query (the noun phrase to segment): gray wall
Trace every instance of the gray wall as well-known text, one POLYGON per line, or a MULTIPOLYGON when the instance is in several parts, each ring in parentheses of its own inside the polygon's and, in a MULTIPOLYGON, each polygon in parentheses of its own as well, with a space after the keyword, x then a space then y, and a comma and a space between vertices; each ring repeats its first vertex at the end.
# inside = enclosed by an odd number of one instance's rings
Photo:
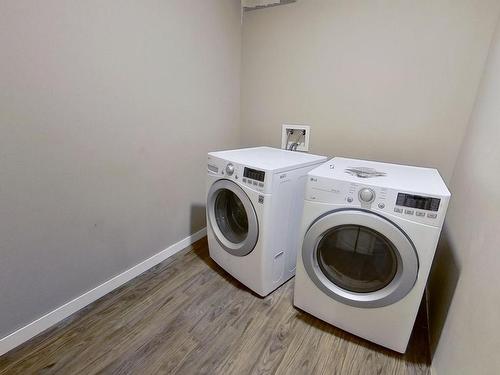
POLYGON ((439 251, 430 285, 431 303, 431 337, 435 352, 432 365, 438 375, 498 374, 500 367, 500 337, 498 331, 500 315, 500 188, 500 53, 500 28, 497 28, 475 106, 450 185, 453 195, 447 217, 445 240, 439 251))
POLYGON ((239 143, 241 29, 239 0, 99 1, 43 1, 3 0, 0 8, 0 338, 185 237, 204 226, 205 164, 207 150, 236 147, 239 143))
POLYGON ((245 145, 266 144, 279 147, 282 123, 303 123, 311 125, 311 151, 319 154, 336 155, 437 167, 448 181, 451 175, 458 150, 472 108, 480 77, 500 7, 498 0, 363 1, 359 0, 301 0, 293 4, 245 13, 243 32, 242 103, 242 140, 245 145))

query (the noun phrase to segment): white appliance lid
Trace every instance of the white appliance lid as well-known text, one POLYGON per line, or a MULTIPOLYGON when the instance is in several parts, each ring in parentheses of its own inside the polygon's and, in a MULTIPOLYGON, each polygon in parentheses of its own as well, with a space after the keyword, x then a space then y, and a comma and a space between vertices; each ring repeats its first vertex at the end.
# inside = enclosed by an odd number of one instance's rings
POLYGON ((440 196, 449 196, 451 195, 447 187, 439 173, 436 169, 369 161, 336 157, 328 162, 310 171, 309 175, 344 181, 366 185, 370 185, 400 190, 404 192, 410 192, 440 196))
POLYGON ((275 173, 316 164, 326 161, 326 157, 306 153, 290 151, 268 147, 255 147, 253 148, 248 148, 232 150, 212 152, 208 153, 209 156, 215 157, 236 163, 259 169, 264 169, 275 173))

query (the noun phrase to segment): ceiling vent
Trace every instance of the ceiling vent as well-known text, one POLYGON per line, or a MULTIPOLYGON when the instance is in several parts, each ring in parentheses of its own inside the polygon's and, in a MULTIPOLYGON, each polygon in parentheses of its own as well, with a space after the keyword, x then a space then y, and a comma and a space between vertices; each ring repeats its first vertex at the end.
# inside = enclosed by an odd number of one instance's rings
POLYGON ((244 11, 249 11, 263 8, 281 5, 292 3, 298 1, 296 0, 242 0, 242 6, 244 11))

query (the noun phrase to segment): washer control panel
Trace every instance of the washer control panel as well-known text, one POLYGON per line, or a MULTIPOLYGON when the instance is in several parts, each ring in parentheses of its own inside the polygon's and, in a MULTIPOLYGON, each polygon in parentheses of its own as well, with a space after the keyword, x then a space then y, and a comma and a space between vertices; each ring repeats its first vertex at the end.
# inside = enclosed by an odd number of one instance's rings
POLYGON ((207 164, 207 172, 210 175, 217 175, 221 178, 231 180, 239 184, 260 192, 264 192, 266 187, 267 175, 264 171, 251 168, 235 163, 209 156, 207 164))

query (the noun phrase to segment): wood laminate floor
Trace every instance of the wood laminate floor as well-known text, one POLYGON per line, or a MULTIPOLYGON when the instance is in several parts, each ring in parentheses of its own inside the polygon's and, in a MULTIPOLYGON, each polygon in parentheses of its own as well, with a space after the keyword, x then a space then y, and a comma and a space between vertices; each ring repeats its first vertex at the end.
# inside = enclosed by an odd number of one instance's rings
POLYGON ((266 298, 256 296, 222 270, 208 257, 207 240, 203 239, 109 294, 16 349, 0 357, 0 374, 248 374, 429 374, 429 357, 425 314, 420 314, 407 352, 404 356, 365 341, 333 327, 293 307, 293 279, 266 298))

